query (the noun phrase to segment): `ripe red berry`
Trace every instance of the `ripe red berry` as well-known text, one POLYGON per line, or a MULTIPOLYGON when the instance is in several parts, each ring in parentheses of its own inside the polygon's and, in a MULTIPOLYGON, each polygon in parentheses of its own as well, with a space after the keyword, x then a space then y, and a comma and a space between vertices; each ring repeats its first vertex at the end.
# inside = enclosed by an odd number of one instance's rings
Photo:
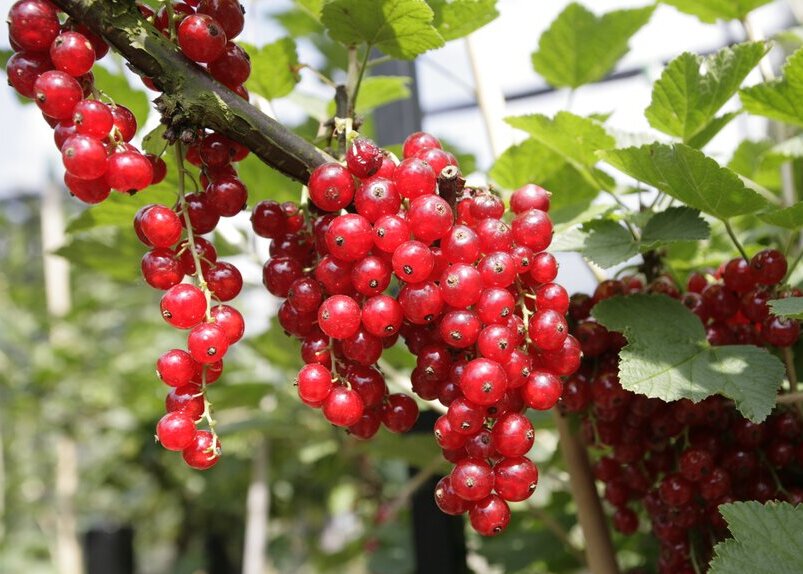
POLYGON ((550 193, 539 186, 532 184, 528 184, 516 190, 510 197, 510 210, 517 214, 523 213, 532 209, 536 209, 545 212, 549 211, 550 203, 550 193))
POLYGON ((202 291, 193 285, 181 284, 171 287, 161 298, 161 315, 172 326, 183 329, 189 329, 200 323, 206 312, 206 299, 202 291))
POLYGON ((140 209, 136 216, 141 236, 146 240, 146 244, 155 247, 167 248, 175 244, 180 240, 182 232, 181 222, 177 214, 167 206, 154 204, 150 204, 140 209))
POLYGON ((529 451, 533 444, 534 440, 534 430, 529 420, 526 416, 518 413, 507 413, 497 421, 492 430, 492 438, 495 450, 504 456, 509 457, 523 456, 529 451))
POLYGON ((405 318, 412 323, 418 325, 425 325, 433 322, 440 316, 444 304, 439 287, 434 282, 427 281, 419 283, 405 285, 399 293, 398 300, 403 310, 405 318))
POLYGON ((238 268, 229 262, 217 261, 214 266, 204 270, 202 265, 203 275, 208 287, 214 298, 222 302, 229 301, 235 298, 241 292, 243 285, 243 278, 238 268))
POLYGON ((300 397, 305 403, 312 404, 319 404, 323 402, 329 394, 333 388, 332 376, 328 369, 320 364, 314 363, 303 366, 297 377, 297 390, 300 397))
POLYGON ((378 337, 387 337, 396 334, 401 326, 403 319, 403 311, 400 304, 394 298, 387 295, 378 295, 369 299, 364 303, 362 311, 362 323, 368 333, 378 337))
POLYGON ((71 118, 73 110, 78 102, 83 98, 83 91, 78 81, 67 73, 56 70, 50 70, 42 73, 35 81, 33 87, 35 101, 44 114, 49 117, 61 120, 71 118))
POLYGON ((408 432, 413 426, 418 419, 419 411, 417 404, 412 398, 405 394, 399 393, 388 395, 383 405, 381 414, 382 422, 391 432, 400 433, 408 432))
POLYGON ((471 504, 457 495, 451 484, 451 477, 447 476, 440 479, 435 488, 434 495, 436 504, 441 511, 450 515, 457 515, 464 514, 470 508, 471 504))
POLYGON ((453 222, 453 215, 450 205, 442 198, 435 195, 424 195, 411 201, 408 212, 408 219, 411 230, 417 239, 427 244, 439 239, 449 232, 453 222))
POLYGON ((361 313, 359 305, 350 297, 343 295, 334 295, 325 300, 318 310, 318 322, 321 330, 329 336, 336 339, 346 339, 356 334, 360 326, 361 313))
POLYGON ((479 459, 465 458, 456 464, 451 473, 450 477, 452 487, 457 495, 463 499, 469 501, 477 501, 489 496, 493 488, 494 481, 494 477, 492 469, 485 461, 479 459))
POLYGON ((60 31, 60 24, 56 10, 51 3, 45 0, 21 0, 12 5, 8 15, 9 37, 13 45, 20 50, 25 50, 33 52, 46 52, 60 31))
POLYGON ((184 270, 171 249, 153 249, 144 255, 141 262, 141 268, 143 276, 147 283, 155 288, 165 290, 181 282, 184 276, 184 270))
POLYGON ((224 177, 210 183, 206 189, 207 200, 212 209, 219 215, 223 217, 233 217, 243 210, 247 202, 248 194, 246 187, 237 177, 224 177))
POLYGON ((392 263, 393 271, 399 279, 408 283, 418 283, 425 280, 429 277, 433 270, 435 263, 434 257, 431 251, 425 244, 418 241, 407 241, 399 246, 394 252, 392 258, 392 263))
POLYGON ((528 328, 530 337, 533 343, 540 349, 547 351, 554 351, 561 348, 568 335, 569 330, 565 318, 561 313, 548 309, 537 312, 531 316, 528 328))
POLYGON ((357 137, 349 144, 346 154, 346 160, 347 166, 353 175, 359 178, 367 178, 375 174, 379 169, 383 162, 383 155, 381 149, 372 141, 363 137, 357 137))
POLYGON ((440 277, 440 285, 442 297, 447 304, 456 309, 465 309, 479 301, 483 286, 480 273, 477 269, 470 265, 460 263, 449 266, 440 277))
POLYGON ((516 216, 512 223, 512 228, 513 236, 518 244, 525 245, 537 253, 547 248, 551 242, 553 230, 552 224, 547 214, 543 211, 536 209, 532 209, 516 216))
POLYGON ((173 387, 178 387, 187 385, 198 372, 198 365, 186 351, 177 349, 173 349, 162 354, 157 361, 156 367, 158 376, 166 384, 173 387))
POLYGON ((539 475, 537 466, 531 461, 524 457, 505 458, 494 465, 494 489, 505 501, 516 502, 526 500, 535 492, 539 475))
POLYGON ((762 324, 762 338, 767 344, 778 347, 790 347, 795 344, 800 335, 800 324, 796 319, 786 318, 771 315, 766 318, 762 324))
MULTIPOLYGON (((249 77, 251 72, 250 58, 244 50, 235 44, 229 41, 221 55, 207 66, 210 73, 214 78, 229 88, 233 90, 245 83, 249 77)), ((227 33, 227 37, 230 41, 231 37, 227 33)))
POLYGON ((778 283, 785 277, 788 267, 786 258, 780 251, 772 249, 767 249, 757 253, 751 258, 750 265, 754 273, 754 277, 757 282, 764 285, 774 285, 778 283))
POLYGON ((189 446, 182 451, 183 458, 189 467, 199 470, 205 470, 214 466, 220 457, 221 449, 220 441, 209 431, 201 430, 196 433, 195 437, 189 446))
POLYGON ((357 392, 351 389, 340 386, 334 386, 322 404, 322 412, 327 421, 337 426, 348 427, 357 423, 363 415, 365 409, 363 400, 357 392))
POLYGON ((83 100, 76 105, 73 111, 72 118, 77 133, 102 140, 108 136, 114 125, 112 113, 107 105, 96 100, 83 100))
POLYGON ((414 132, 407 137, 403 144, 403 155, 404 159, 413 157, 425 150, 432 149, 441 149, 441 144, 439 140, 432 135, 425 132, 414 132))
POLYGON ((543 371, 535 371, 527 377, 526 382, 522 388, 522 397, 527 405, 532 408, 538 410, 547 410, 553 407, 561 396, 563 389, 563 385, 559 378, 550 373, 543 371))
POLYGON ((106 149, 100 141, 92 137, 81 135, 73 135, 67 139, 61 150, 63 163, 67 172, 78 179, 87 180, 96 180, 104 176, 108 184, 107 167, 107 156, 106 149))
POLYGON ((93 46, 83 34, 71 31, 61 33, 52 43, 49 51, 51 59, 55 68, 69 74, 74 77, 78 77, 90 71, 95 61, 95 52, 93 46))
POLYGON ((198 14, 206 14, 214 18, 220 25, 225 33, 226 37, 231 40, 237 36, 242 32, 244 25, 244 11, 242 6, 238 0, 202 0, 199 2, 192 2, 198 5, 197 10, 198 14))
POLYGON ((486 536, 493 536, 499 534, 504 531, 508 524, 510 519, 510 509, 506 502, 498 495, 493 494, 477 502, 469 511, 470 522, 473 528, 480 534, 486 536))
POLYGON ((316 168, 310 176, 308 184, 311 201, 319 208, 324 211, 338 211, 348 205, 354 197, 355 191, 354 179, 350 172, 344 167, 337 163, 327 163, 316 168))
POLYGON ((122 192, 133 192, 141 190, 150 185, 153 179, 153 168, 151 164, 141 153, 134 151, 120 151, 109 155, 108 163, 107 181, 112 188, 122 192))
POLYGON ((179 45, 186 56, 196 62, 203 63, 212 62, 224 53, 227 41, 226 35, 221 26, 214 18, 205 14, 193 14, 183 19, 179 25, 177 35, 179 45))
POLYGON ((245 326, 244 320, 242 314, 234 308, 228 305, 222 304, 211 308, 210 313, 214 322, 223 329, 226 334, 229 345, 233 344, 240 340, 244 334, 245 326))
POLYGON ((347 214, 336 217, 326 231, 325 238, 328 250, 331 255, 345 261, 356 261, 366 256, 373 245, 372 227, 366 218, 356 214, 347 214))
POLYGON ((6 66, 8 81, 22 97, 33 99, 35 97, 34 88, 35 80, 43 73, 54 68, 48 54, 44 53, 24 52, 17 52, 10 57, 6 66))
POLYGON ((180 387, 172 388, 165 399, 165 408, 167 413, 176 412, 180 412, 185 414, 190 417, 193 421, 197 421, 202 415, 205 407, 203 398, 200 387, 194 384, 188 384, 180 387))
POLYGON ((396 215, 385 215, 376 220, 373 227, 373 240, 376 247, 383 252, 388 253, 393 253, 399 246, 410 238, 410 230, 408 224, 396 215))
POLYGON ((133 138, 137 131, 137 123, 136 118, 133 113, 127 108, 121 105, 112 105, 111 110, 115 127, 120 140, 124 142, 129 142, 133 138))
POLYGON ((499 401, 504 395, 507 389, 507 377, 505 371, 499 363, 483 358, 477 358, 467 364, 459 381, 460 387, 467 399, 479 405, 491 405, 499 401))
POLYGON ((399 164, 394 171, 393 180, 400 195, 405 198, 412 200, 420 196, 434 194, 436 189, 436 185, 437 181, 435 173, 427 163, 414 157, 406 159, 399 164))
POLYGON ((164 448, 173 451, 181 451, 190 446, 194 439, 197 431, 193 419, 183 412, 171 412, 164 415, 157 424, 156 430, 157 438, 164 448))
POLYGON ((190 332, 188 339, 188 349, 191 355, 197 362, 205 364, 213 363, 222 359, 228 349, 228 338, 225 331, 216 324, 203 323, 194 327, 190 332))

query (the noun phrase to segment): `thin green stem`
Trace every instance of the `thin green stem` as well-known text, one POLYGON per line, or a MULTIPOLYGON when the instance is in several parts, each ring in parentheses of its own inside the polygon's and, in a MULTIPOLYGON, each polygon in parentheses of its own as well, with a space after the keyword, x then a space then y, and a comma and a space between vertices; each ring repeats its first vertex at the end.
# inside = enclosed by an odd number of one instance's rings
POLYGON ((352 118, 354 117, 354 111, 356 108, 356 102, 367 67, 370 53, 370 48, 367 46, 359 68, 357 78, 353 90, 349 98, 349 111, 352 118))
POLYGON ((391 61, 392 61, 392 57, 388 55, 384 55, 367 61, 366 66, 369 68, 391 61))
POLYGON ((744 248, 739 241, 728 219, 724 219, 723 222, 726 230, 729 236, 737 249, 745 260, 749 262, 750 259, 747 254, 744 248))

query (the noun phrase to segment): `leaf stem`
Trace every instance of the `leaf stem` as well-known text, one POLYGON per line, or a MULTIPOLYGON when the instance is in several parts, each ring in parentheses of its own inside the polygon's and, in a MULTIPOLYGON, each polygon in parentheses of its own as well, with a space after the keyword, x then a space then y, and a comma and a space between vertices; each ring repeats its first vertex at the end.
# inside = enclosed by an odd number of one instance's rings
POLYGON ((741 255, 748 263, 750 259, 746 252, 744 248, 739 241, 728 219, 723 219, 724 226, 730 238, 741 255))

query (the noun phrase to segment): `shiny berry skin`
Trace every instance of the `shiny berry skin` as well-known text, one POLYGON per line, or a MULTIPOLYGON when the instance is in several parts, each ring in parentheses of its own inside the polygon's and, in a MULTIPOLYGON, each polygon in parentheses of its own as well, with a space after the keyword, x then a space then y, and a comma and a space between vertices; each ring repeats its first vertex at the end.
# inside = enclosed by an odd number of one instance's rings
POLYGON ((451 485, 457 495, 461 498, 467 501, 477 501, 489 496, 493 488, 494 478, 493 472, 490 466, 483 460, 471 458, 465 458, 456 464, 450 475, 451 485))
POLYGON ((550 309, 556 311, 562 315, 567 314, 569 307, 569 296, 565 289, 560 285, 555 283, 545 283, 535 289, 536 303, 536 309, 541 310, 550 309))
POLYGON ((7 63, 6 68, 8 81, 22 97, 33 99, 35 94, 34 89, 34 84, 37 78, 43 73, 54 68, 48 54, 44 53, 24 52, 17 52, 11 56, 7 63))
POLYGON ((197 421, 202 415, 204 411, 204 399, 200 395, 201 391, 200 387, 194 384, 189 384, 171 389, 165 399, 165 409, 167 413, 176 412, 180 412, 189 416, 192 420, 197 421))
POLYGON ((367 440, 376 435, 381 425, 381 416, 379 410, 375 408, 366 408, 363 413, 359 421, 353 425, 349 426, 347 429, 348 434, 360 440, 367 440))
POLYGON ((197 362, 205 364, 213 363, 222 359, 228 349, 228 338, 225 331, 220 327, 215 324, 203 323, 194 327, 190 332, 188 339, 188 349, 191 355, 197 362))
POLYGON ((425 280, 429 277, 433 270, 435 263, 434 257, 431 251, 425 244, 418 241, 407 241, 399 246, 394 252, 392 258, 392 264, 393 270, 399 279, 408 283, 418 283, 425 280))
POLYGON ((361 328, 352 336, 342 340, 340 347, 345 358, 360 365, 367 366, 371 365, 377 362, 381 356, 383 349, 382 341, 361 328))
POLYGON ((498 251, 487 254, 480 262, 478 267, 482 280, 484 287, 508 287, 515 281, 517 273, 516 264, 512 256, 503 251, 498 251))
POLYGON ((78 77, 90 71, 95 62, 95 51, 88 39, 79 32, 67 31, 61 33, 53 42, 49 51, 51 59, 55 68, 69 74, 74 77, 78 77))
POLYGON ((538 348, 547 351, 554 351, 561 348, 568 335, 569 330, 565 319, 562 314, 552 310, 546 310, 537 312, 531 316, 528 329, 531 340, 538 348))
POLYGON ((348 427, 357 423, 363 415, 365 408, 363 400, 356 391, 340 386, 335 386, 330 392, 322 404, 322 412, 327 421, 337 426, 348 427))
POLYGON ((222 328, 226 334, 229 345, 233 344, 240 340, 244 334, 245 328, 244 318, 241 313, 229 305, 221 304, 211 308, 210 313, 216 325, 222 328))
POLYGON ((25 50, 33 52, 46 52, 60 32, 60 23, 56 11, 51 3, 44 0, 21 0, 12 5, 8 15, 9 31, 9 37, 16 50, 25 50))
POLYGON ((616 530, 621 533, 627 535, 633 534, 638 528, 639 521, 638 516, 632 509, 625 507, 617 508, 612 518, 613 525, 616 530))
POLYGON ((780 251, 772 249, 766 249, 754 255, 750 261, 750 265, 753 271, 756 282, 763 285, 773 285, 777 284, 785 277, 788 267, 786 258, 780 251))
POLYGON ((193 14, 183 19, 178 27, 177 35, 179 46, 186 56, 195 62, 204 63, 212 62, 224 53, 227 41, 226 35, 219 23, 213 17, 203 14, 193 14))
POLYGON ((288 257, 276 257, 268 260, 263 267, 263 283, 270 293, 278 297, 288 297, 289 291, 294 282, 303 277, 303 268, 301 264, 298 260, 288 257))
POLYGON ((477 342, 477 349, 482 356, 498 363, 505 364, 509 359, 514 349, 514 345, 513 340, 514 336, 506 326, 498 325, 489 325, 480 332, 477 342))
POLYGON ((414 400, 406 394, 400 393, 396 393, 387 396, 381 412, 382 422, 389 431, 396 433, 404 433, 409 431, 414 425, 418 418, 419 412, 418 406, 414 400))
POLYGON ((465 309, 479 301, 483 286, 479 270, 470 265, 459 263, 450 266, 445 270, 440 278, 440 287, 442 296, 446 304, 456 309, 465 309))
POLYGON ((386 253, 393 253, 400 245, 409 240, 410 236, 410 230, 407 222, 395 215, 381 216, 374 224, 373 229, 373 240, 375 247, 386 253))
POLYGON ((483 253, 490 253, 500 251, 506 251, 510 249, 513 243, 513 235, 511 229, 505 222, 491 218, 487 218, 480 221, 474 229, 477 234, 480 242, 480 248, 483 253))
POLYGON ((762 324, 762 338, 767 344, 778 347, 790 347, 795 344, 800 335, 800 324, 796 319, 786 318, 770 315, 762 324))
MULTIPOLYGON (((200 259, 202 271, 206 271, 217 263, 217 254, 213 245, 208 241, 201 237, 194 237, 195 251, 200 259)), ((186 275, 191 275, 195 274, 196 270, 195 262, 187 241, 183 241, 177 248, 179 250, 184 250, 180 257, 181 264, 186 275)))
POLYGON ((466 263, 471 264, 475 262, 480 253, 480 243, 479 238, 475 232, 469 227, 462 225, 456 225, 450 229, 441 242, 441 246, 444 256, 449 263, 466 263))
POLYGON ((300 398, 306 403, 322 403, 327 397, 334 387, 330 370, 320 364, 314 363, 305 365, 299 372, 296 380, 297 390, 300 398))
POLYGON ((251 71, 250 59, 247 53, 242 48, 229 41, 221 55, 207 66, 210 73, 214 78, 229 88, 234 89, 246 82, 250 75, 251 71))
POLYGON ((183 229, 178 215, 171 209, 163 205, 151 204, 140 209, 137 214, 137 219, 141 235, 146 241, 146 245, 163 248, 171 247, 180 240, 183 229))
POLYGON ((530 276, 533 280, 539 283, 547 283, 555 280, 558 272, 558 264, 555 258, 552 254, 546 252, 542 252, 533 256, 529 270, 530 276))
POLYGON ((401 199, 393 182, 384 178, 374 177, 364 182, 355 193, 354 203, 358 213, 372 223, 386 215, 395 215, 399 210, 401 203, 401 199))
POLYGON ((372 256, 368 256, 357 262, 352 269, 351 274, 351 282, 357 292, 370 297, 382 293, 389 284, 391 279, 392 269, 390 265, 386 260, 379 257, 372 256))
POLYGON ((476 503, 469 511, 469 515, 471 526, 480 534, 484 536, 494 536, 499 534, 505 530, 510 520, 510 511, 509 507, 502 497, 492 494, 476 503))
POLYGON ((523 456, 529 451, 533 444, 534 440, 534 430, 531 423, 524 415, 517 413, 507 413, 497 421, 492 430, 492 438, 495 450, 504 456, 509 457, 523 456))
MULTIPOLYGON (((79 179, 86 180, 96 180, 106 175, 108 166, 106 150, 102 143, 97 139, 87 136, 77 134, 68 138, 62 148, 62 161, 68 173, 79 179)), ((108 184, 108 177, 105 178, 108 184)))
POLYGON ((663 502, 672 507, 679 507, 683 506, 689 502, 693 495, 693 489, 690 482, 678 474, 671 474, 664 478, 659 487, 659 494, 663 502))
POLYGON ((468 511, 471 506, 469 502, 459 497, 452 487, 450 476, 445 476, 439 480, 435 488, 434 495, 436 504, 441 511, 449 515, 461 515, 468 511))
POLYGON ((200 14, 206 14, 214 18, 221 26, 227 38, 232 39, 239 35, 242 31, 244 26, 244 11, 239 0, 201 0, 200 3, 194 2, 191 4, 198 4, 197 11, 200 14))
POLYGON ((266 200, 258 203, 254 208, 252 212, 251 219, 252 226, 256 234, 262 237, 276 239, 285 234, 287 223, 286 218, 280 204, 272 200, 266 200))
POLYGON ((67 73, 56 70, 50 70, 42 73, 35 81, 33 86, 34 92, 34 98, 38 106, 46 116, 61 120, 71 118, 73 110, 78 102, 83 99, 83 91, 78 81, 67 73))
POLYGON ((298 311, 302 313, 311 313, 317 310, 323 298, 323 292, 319 283, 313 279, 308 277, 302 277, 297 279, 288 287, 287 298, 290 304, 298 311))
POLYGON ((512 223, 512 230, 514 239, 517 243, 528 247, 536 253, 542 251, 548 247, 552 239, 553 227, 548 215, 543 211, 536 209, 532 209, 516 216, 512 223))
POLYGON ((425 150, 432 149, 441 149, 442 145, 438 139, 432 135, 425 132, 414 132, 407 137, 403 144, 403 155, 404 159, 413 157, 425 150))
POLYGON ((193 285, 185 284, 180 284, 172 287, 163 295, 160 304, 162 317, 172 326, 182 329, 189 329, 200 323, 206 312, 206 299, 202 291, 193 285))
POLYGON ((726 265, 723 274, 723 280, 726 287, 732 291, 742 293, 749 291, 755 287, 756 279, 752 267, 748 261, 741 257, 730 260, 726 265))
POLYGON ((141 153, 133 151, 124 151, 114 153, 108 157, 107 181, 112 188, 122 192, 132 192, 141 190, 150 185, 153 179, 153 168, 151 164, 141 153))
POLYGON ((114 105, 110 107, 113 118, 114 126, 119 133, 117 134, 123 142, 129 142, 136 135, 137 129, 137 122, 133 113, 126 107, 119 105, 114 105))
POLYGON ((98 139, 102 140, 106 138, 109 134, 114 125, 113 121, 113 117, 109 108, 106 104, 95 100, 83 100, 75 106, 72 116, 72 120, 75 127, 76 133, 98 139))
POLYGON ((141 270, 144 278, 148 284, 155 288, 165 290, 181 282, 184 276, 184 272, 181 265, 175 256, 175 252, 169 249, 154 249, 144 255, 141 262, 141 270))
POLYGON ((156 428, 156 434, 158 439, 162 446, 168 450, 175 451, 181 451, 188 447, 193 441, 197 431, 194 422, 191 417, 184 413, 180 412, 171 412, 164 415, 159 421, 156 428))
POLYGON ((420 283, 405 285, 399 293, 398 300, 403 310, 405 318, 412 323, 418 325, 422 325, 432 323, 439 317, 443 310, 444 305, 440 290, 436 284, 430 281, 420 283))
POLYGON ((499 198, 492 194, 482 193, 474 197, 471 202, 470 209, 471 216, 476 220, 481 220, 487 218, 501 219, 504 214, 505 209, 504 204, 499 198))
POLYGON ((394 172, 393 179, 397 190, 402 197, 411 200, 424 195, 430 195, 435 193, 437 179, 435 173, 427 163, 417 158, 409 158, 402 161, 396 168, 394 172))
POLYGON ((354 176, 362 179, 367 178, 375 174, 381 168, 383 161, 383 155, 381 149, 372 141, 363 137, 357 137, 350 143, 346 152, 346 163, 349 170, 354 176))
POLYGON ((767 302, 772 298, 769 292, 762 289, 756 289, 742 295, 740 309, 745 316, 750 320, 754 322, 763 322, 769 315, 770 310, 767 302))
POLYGON ((324 211, 338 211, 351 203, 355 193, 355 186, 353 177, 349 171, 341 165, 336 163, 327 163, 316 168, 310 176, 308 184, 311 201, 319 208, 324 211))
POLYGON ((421 150, 412 157, 414 157, 428 163, 438 177, 441 173, 446 166, 453 166, 457 167, 457 159, 450 153, 438 148, 430 148, 421 150))
POLYGON ((363 304, 362 315, 362 323, 368 333, 378 337, 387 337, 397 333, 403 321, 403 311, 401 305, 392 297, 380 294, 369 299, 363 304))
POLYGON ((356 214, 346 214, 335 218, 327 230, 325 236, 326 243, 329 253, 333 256, 344 261, 356 261, 366 256, 373 245, 372 227, 366 218, 356 214))
POLYGON ((533 494, 537 486, 539 474, 537 466, 531 461, 524 457, 508 457, 496 463, 493 469, 494 473, 494 489, 505 501, 516 502, 526 500, 533 494))
POLYGON ((343 295, 333 295, 323 302, 318 311, 318 320, 319 326, 324 333, 335 339, 346 339, 356 334, 360 326, 361 313, 359 305, 350 297, 343 295))
POLYGON ((693 482, 698 482, 711 473, 715 465, 715 462, 711 453, 705 450, 692 448, 684 451, 679 460, 679 470, 681 475, 687 480, 693 482))
POLYGON ((351 293, 353 289, 351 283, 351 272, 353 268, 353 264, 349 262, 343 261, 329 255, 325 255, 319 262, 314 271, 315 280, 318 280, 329 294, 340 294, 351 293))
POLYGON ((461 390, 467 399, 479 405, 491 405, 499 401, 504 395, 507 389, 507 377, 505 371, 499 363, 483 358, 479 358, 471 361, 467 364, 459 382, 461 390))
POLYGON ((214 466, 219 459, 221 450, 220 442, 208 431, 202 430, 197 432, 194 439, 190 445, 182 451, 183 458, 189 467, 199 470, 205 470, 214 466))
POLYGON ((485 324, 506 324, 509 318, 513 313, 515 309, 515 300, 512 294, 506 289, 495 287, 484 289, 476 306, 480 320, 485 324))
POLYGON ((510 199, 510 205, 511 211, 516 214, 523 213, 532 209, 536 209, 545 212, 549 211, 550 203, 550 193, 539 186, 532 184, 528 184, 513 192, 510 199))
POLYGON ((248 194, 246 187, 237 177, 225 177, 210 183, 206 189, 206 193, 209 206, 221 217, 233 217, 243 210, 247 202, 248 194))
POLYGON ((214 298, 222 302, 229 301, 235 298, 241 292, 243 285, 243 279, 239 270, 232 264, 227 262, 219 261, 212 267, 203 271, 203 275, 208 287, 214 298))
POLYGON ((412 232, 416 239, 428 244, 443 237, 451 228, 453 221, 452 209, 444 199, 435 195, 425 195, 412 200, 408 212, 408 221, 412 232))
POLYGON ((166 384, 173 387, 179 387, 189 384, 192 379, 198 372, 198 365, 186 351, 177 349, 173 349, 162 354, 157 361, 156 365, 157 373, 161 380, 166 384))
POLYGON ((712 470, 710 474, 702 479, 698 484, 699 494, 707 501, 712 502, 720 499, 727 494, 731 489, 731 477, 724 469, 717 467, 712 470))
POLYGON ((522 390, 521 394, 523 399, 528 406, 536 410, 547 410, 553 407, 560 398, 563 391, 563 385, 559 378, 551 373, 544 371, 535 371, 528 376, 522 390))
POLYGON ((485 417, 485 409, 472 403, 463 397, 460 397, 451 402, 446 413, 450 427, 456 432, 460 434, 472 436, 481 430, 485 417))

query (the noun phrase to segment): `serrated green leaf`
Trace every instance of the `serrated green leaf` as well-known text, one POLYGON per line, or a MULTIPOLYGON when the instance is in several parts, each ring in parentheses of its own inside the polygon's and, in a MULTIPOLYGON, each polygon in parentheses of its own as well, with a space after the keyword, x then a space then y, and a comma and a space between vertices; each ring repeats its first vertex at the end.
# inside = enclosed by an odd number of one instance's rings
POLYGON ((571 3, 541 36, 538 50, 532 56, 533 67, 551 86, 576 88, 582 85, 596 81, 608 74, 620 58, 627 53, 629 40, 651 17, 654 5, 638 9, 617 10, 598 17, 578 3, 571 3))
POLYGON ((689 139, 687 143, 693 148, 701 149, 720 132, 722 128, 735 118, 741 114, 741 111, 735 111, 733 112, 728 112, 716 117, 699 132, 689 139))
POLYGON ((444 40, 448 41, 463 37, 494 20, 499 14, 496 8, 496 0, 427 0, 434 13, 434 25, 444 40))
POLYGON ((656 143, 649 146, 611 150, 600 152, 601 158, 621 171, 660 190, 692 207, 722 219, 756 212, 766 206, 766 200, 754 191, 748 188, 734 172, 721 166, 698 150, 682 144, 671 145, 656 143))
POLYGON ((159 156, 167 146, 167 142, 163 137, 166 131, 166 126, 160 123, 157 127, 143 137, 142 146, 143 151, 159 156))
POLYGON ((371 76, 364 78, 362 83, 356 104, 356 111, 361 114, 366 114, 377 108, 395 101, 405 99, 410 97, 410 92, 409 85, 411 81, 411 77, 401 76, 371 76))
POLYGON ((562 110, 553 118, 540 114, 535 114, 505 118, 506 122, 512 126, 527 132, 530 136, 548 147, 568 160, 580 166, 591 166, 597 163, 598 159, 596 155, 597 150, 610 148, 615 145, 615 141, 598 122, 562 110))
POLYGON ((772 300, 768 302, 773 314, 780 316, 803 320, 803 297, 788 297, 790 298, 772 300))
POLYGON ((510 147, 501 154, 489 171, 489 175, 495 183, 505 188, 513 190, 532 182, 541 182, 555 173, 565 165, 563 158, 540 142, 532 138, 510 147))
POLYGON ((702 21, 708 23, 714 23, 718 19, 729 20, 742 19, 754 9, 772 1, 773 0, 661 0, 662 3, 670 5, 685 13, 696 16, 702 21))
POLYGON ((803 571, 803 505, 792 505, 786 502, 769 502, 763 505, 756 501, 725 503, 718 509, 727 522, 732 537, 717 544, 714 549, 715 554, 709 565, 708 574, 798 574, 803 571))
POLYGON ((602 301, 594 307, 594 317, 609 329, 622 332, 629 342, 620 352, 619 377, 623 387, 634 392, 668 401, 686 398, 696 402, 715 394, 721 394, 734 400, 739 411, 746 417, 756 422, 764 420, 775 405, 776 392, 783 379, 785 369, 780 360, 763 349, 749 345, 711 347, 706 340, 705 329, 697 316, 679 301, 662 295, 639 295, 616 297, 602 301))
POLYGON ((768 139, 755 141, 751 140, 744 140, 740 142, 727 166, 728 168, 768 189, 778 190, 781 184, 779 167, 783 159, 768 153, 773 147, 773 142, 768 139))
POLYGON ((251 59, 252 72, 246 85, 247 89, 270 100, 288 95, 300 80, 298 68, 299 63, 295 41, 291 38, 287 37, 258 48, 247 46, 247 50, 251 59))
POLYGON ((148 97, 145 92, 132 87, 125 76, 122 72, 112 73, 102 66, 94 66, 92 72, 94 76, 95 87, 110 97, 116 104, 124 106, 130 110, 142 125, 147 117, 149 110, 149 104, 148 97))
POLYGON ((324 5, 321 20, 332 38, 347 45, 356 45, 362 43, 377 47, 388 55, 403 59, 411 59, 420 54, 443 45, 444 41, 432 24, 434 13, 424 0, 332 0, 324 5))
POLYGON ((698 210, 683 206, 669 208, 650 217, 643 229, 641 240, 642 244, 641 249, 653 249, 660 245, 671 242, 704 240, 710 236, 710 226, 701 216, 698 210))
POLYGON ((773 81, 742 89, 740 95, 743 106, 750 113, 803 127, 803 47, 789 57, 783 69, 783 77, 773 81))
POLYGON ((639 254, 637 244, 632 235, 625 227, 612 220, 598 220, 585 225, 584 230, 587 234, 584 240, 581 252, 584 256, 604 269, 626 261, 639 254))
POLYGON ((716 112, 734 95, 745 78, 767 52, 768 46, 762 42, 750 42, 724 48, 712 56, 702 57, 686 52, 670 62, 653 86, 652 101, 645 114, 651 126, 669 135, 677 137, 688 143, 705 130, 708 141, 734 116, 726 115, 715 119, 716 112))
POLYGON ((759 219, 767 223, 788 229, 796 230, 803 228, 803 200, 789 207, 777 209, 758 214, 759 219))
MULTIPOLYGON (((590 177, 580 171, 567 162, 557 171, 545 179, 540 180, 540 184, 552 193, 550 200, 550 213, 558 213, 565 208, 570 208, 577 212, 586 209, 599 193, 600 187, 592 185, 588 180, 593 179, 604 181, 607 175, 595 169, 589 170, 590 177)), ((553 217, 554 222, 561 221, 553 217)))

